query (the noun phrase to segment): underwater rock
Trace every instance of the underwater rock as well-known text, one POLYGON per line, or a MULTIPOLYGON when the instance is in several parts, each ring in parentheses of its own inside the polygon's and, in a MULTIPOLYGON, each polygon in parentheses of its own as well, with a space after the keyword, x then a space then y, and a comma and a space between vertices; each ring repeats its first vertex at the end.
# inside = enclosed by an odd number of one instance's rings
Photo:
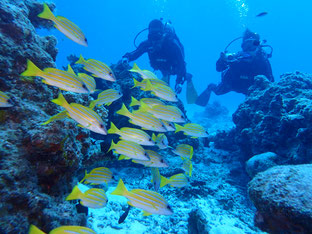
POLYGON ((255 217, 255 224, 264 231, 271 233, 311 233, 312 227, 312 187, 311 183, 312 177, 312 164, 305 164, 307 165, 278 166, 268 169, 267 171, 258 173, 249 184, 248 192, 250 197, 258 211, 255 217))
POLYGON ((195 210, 192 210, 189 215, 188 222, 188 233, 191 234, 208 234, 209 232, 210 227, 207 224, 206 218, 207 219, 202 211, 198 209, 195 210))
POLYGON ((255 77, 255 85, 251 86, 245 102, 240 105, 238 109, 233 115, 233 120, 236 126, 235 133, 235 140, 246 160, 253 155, 265 152, 274 152, 280 156, 278 164, 298 164, 311 162, 312 145, 310 143, 312 140, 312 91, 312 75, 296 72, 282 75, 279 82, 272 83, 262 76, 255 77))
POLYGON ((271 152, 267 152, 262 154, 256 155, 249 159, 246 163, 246 170, 248 174, 252 179, 257 173, 262 172, 272 167, 276 166, 278 165, 274 162, 277 161, 277 156, 275 153, 271 152))

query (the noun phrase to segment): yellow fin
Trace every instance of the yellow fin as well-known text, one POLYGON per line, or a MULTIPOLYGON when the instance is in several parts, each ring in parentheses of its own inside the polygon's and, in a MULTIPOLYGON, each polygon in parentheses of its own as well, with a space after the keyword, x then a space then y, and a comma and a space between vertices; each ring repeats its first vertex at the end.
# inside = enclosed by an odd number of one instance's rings
POLYGON ((29 232, 29 234, 46 234, 46 233, 42 231, 37 227, 34 225, 30 225, 29 232))
POLYGON ((124 196, 126 195, 128 191, 123 182, 122 179, 120 179, 116 188, 112 193, 111 191, 111 195, 117 195, 124 196))
POLYGON ((131 114, 125 105, 126 104, 122 104, 122 108, 118 111, 115 113, 129 117, 131 116, 131 114))
POLYGON ((134 63, 133 68, 128 71, 134 72, 138 72, 142 70, 136 65, 138 64, 134 63))
POLYGON ((163 176, 161 176, 161 180, 160 187, 164 187, 166 185, 170 182, 168 179, 163 176))
POLYGON ((112 139, 111 145, 108 151, 106 152, 110 152, 113 148, 114 149, 116 145, 112 139))
POLYGON ((66 197, 66 200, 73 200, 80 199, 83 195, 83 194, 80 190, 77 185, 73 188, 73 189, 71 193, 66 197))
POLYGON ((153 214, 146 211, 143 211, 143 216, 148 216, 153 214))
POLYGON ((108 131, 109 134, 119 134, 120 130, 115 126, 113 122, 111 122, 111 127, 108 131))
POLYGON ((78 61, 77 60, 75 64, 85 64, 86 62, 86 61, 81 54, 78 61))
POLYGON ((68 68, 67 72, 68 72, 76 76, 76 74, 70 65, 71 64, 68 64, 68 68))
POLYGON ((46 3, 44 3, 43 6, 43 11, 39 14, 37 16, 44 19, 48 19, 53 21, 55 22, 57 20, 53 13, 51 11, 46 3))
POLYGON ((145 91, 149 91, 153 90, 153 87, 150 81, 148 80, 147 79, 146 86, 147 87, 143 88, 141 89, 145 91))
POLYGON ((131 95, 131 100, 130 107, 140 105, 140 101, 139 101, 132 96, 131 95))
POLYGON ((175 123, 174 122, 175 129, 176 127, 175 133, 182 131, 183 131, 183 126, 179 125, 175 123))
POLYGON ((41 76, 43 73, 43 71, 36 66, 32 61, 28 59, 27 62, 27 68, 22 74, 21 72, 21 76, 41 76))
POLYGON ((52 102, 65 108, 66 110, 69 106, 70 107, 68 103, 64 97, 61 92, 60 92, 57 99, 50 100, 52 101, 52 102))

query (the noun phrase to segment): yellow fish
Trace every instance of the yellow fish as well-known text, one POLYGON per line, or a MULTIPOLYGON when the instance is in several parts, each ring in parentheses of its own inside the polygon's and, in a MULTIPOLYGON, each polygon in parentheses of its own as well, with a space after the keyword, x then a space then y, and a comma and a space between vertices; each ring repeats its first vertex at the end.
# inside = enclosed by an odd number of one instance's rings
POLYGON ((182 168, 189 177, 191 177, 193 168, 192 161, 189 159, 185 159, 183 162, 182 168))
POLYGON ((140 74, 143 79, 158 79, 158 77, 152 72, 148 70, 142 70, 138 67, 136 63, 134 63, 133 68, 128 71, 134 72, 140 74))
POLYGON ((157 118, 163 120, 171 122, 182 123, 186 122, 186 120, 183 113, 182 112, 178 107, 170 105, 154 105, 151 107, 146 104, 142 102, 139 110, 150 113, 157 118))
POLYGON ((133 79, 134 83, 134 86, 131 88, 140 87, 142 91, 143 90, 146 88, 148 80, 153 86, 160 84, 161 85, 166 85, 167 87, 167 83, 165 81, 158 79, 145 79, 141 82, 137 81, 134 77, 133 79))
POLYGON ((177 96, 173 90, 168 86, 167 85, 157 84, 153 86, 149 80, 146 83, 146 87, 142 90, 147 91, 151 91, 152 94, 164 100, 172 102, 178 102, 178 100, 177 96))
POLYGON ((58 120, 62 120, 68 117, 68 113, 65 109, 65 111, 63 111, 51 117, 45 122, 40 125, 45 125, 50 123, 51 122, 58 120))
POLYGON ((92 101, 91 102, 89 107, 92 108, 96 105, 100 106, 103 105, 103 104, 108 106, 113 102, 117 100, 122 97, 122 93, 116 90, 112 89, 108 89, 98 94, 98 95, 97 99, 92 101))
POLYGON ((75 120, 75 121, 79 123, 78 127, 79 126, 85 128, 97 133, 105 135, 107 134, 107 131, 105 125, 103 121, 98 114, 91 109, 82 105, 75 103, 73 103, 69 104, 61 93, 59 93, 59 95, 57 99, 53 99, 52 102, 63 107, 67 110, 68 116, 75 120))
POLYGON ((131 141, 137 143, 141 145, 146 145, 151 146, 155 145, 155 143, 149 135, 142 130, 133 128, 122 127, 124 128, 118 129, 111 121, 111 127, 108 131, 109 134, 116 134, 120 135, 120 138, 124 140, 131 141))
POLYGON ((27 60, 27 69, 20 75, 23 76, 38 76, 44 79, 41 81, 46 84, 60 88, 62 90, 69 91, 77 93, 89 93, 89 91, 86 85, 75 75, 69 72, 61 70, 54 68, 47 68, 42 71, 42 70, 37 67, 34 63, 29 60, 27 60))
POLYGON ((134 189, 130 191, 128 191, 124 184, 122 180, 120 179, 118 184, 116 188, 111 194, 113 195, 117 195, 126 197, 129 201, 128 202, 129 205, 143 210, 143 216, 152 215, 150 214, 168 215, 172 215, 173 211, 172 210, 165 198, 158 193, 151 191, 140 189, 134 189))
POLYGON ((171 176, 169 179, 168 179, 162 176, 161 177, 161 182, 160 187, 163 187, 168 184, 172 187, 183 187, 187 185, 188 184, 188 180, 186 176, 182 173, 171 176))
POLYGON ((203 137, 208 137, 208 133, 201 125, 193 123, 189 123, 182 126, 175 124, 176 129, 175 133, 182 131, 184 132, 184 135, 188 135, 192 137, 192 138, 203 137))
POLYGON ((42 5, 44 6, 43 12, 38 15, 38 17, 45 19, 47 19, 52 21, 56 24, 54 26, 67 37, 77 43, 84 46, 88 46, 87 40, 85 36, 79 27, 69 20, 64 17, 60 16, 55 17, 54 15, 46 4, 42 5))
POLYGON ((143 147, 136 143, 129 141, 121 140, 117 142, 117 144, 114 143, 112 139, 112 141, 111 146, 108 151, 115 150, 116 153, 121 154, 133 159, 144 160, 148 161, 150 159, 148 155, 145 151, 143 147))
POLYGON ((140 106, 142 102, 146 104, 151 107, 155 105, 164 105, 164 103, 158 99, 152 98, 143 98, 139 100, 138 100, 133 97, 131 97, 131 100, 130 107, 135 106, 140 106))
POLYGON ((145 130, 148 130, 160 132, 166 132, 166 129, 163 123, 158 119, 154 117, 149 113, 145 113, 141 111, 135 111, 131 113, 124 104, 123 104, 121 109, 115 113, 128 117, 130 120, 129 122, 133 124, 141 127, 145 130))
POLYGON ((80 190, 76 184, 71 193, 67 196, 66 200, 80 200, 80 204, 89 208, 98 209, 105 207, 107 203, 107 197, 105 192, 103 189, 99 189, 95 188, 89 189, 83 193, 80 190))
POLYGON ((150 159, 149 161, 137 160, 132 160, 132 162, 136 163, 141 164, 147 167, 151 167, 164 168, 169 167, 168 163, 164 160, 162 156, 156 152, 152 150, 145 150, 150 159))
POLYGON ((104 79, 105 80, 111 81, 114 82, 116 81, 116 78, 113 72, 109 66, 104 63, 94 59, 91 59, 85 60, 81 54, 80 57, 76 64, 80 64, 84 65, 84 69, 89 72, 92 73, 92 76, 104 79))
MULTIPOLYGON (((96 232, 89 228, 80 226, 61 226, 57 228, 56 228, 49 232, 49 234, 63 234, 67 233, 78 234, 96 234, 96 232)), ((37 227, 34 225, 30 225, 29 234, 46 234, 46 233, 42 231, 37 227)))
POLYGON ((13 106, 12 103, 12 102, 9 96, 8 95, 1 91, 0 92, 0 107, 9 107, 13 106))
POLYGON ((104 167, 97 167, 99 168, 95 168, 88 173, 86 172, 84 177, 80 182, 80 183, 84 182, 86 184, 91 183, 89 184, 96 185, 106 183, 106 184, 112 180, 113 176, 112 172, 108 168, 104 167))
MULTIPOLYGON (((96 83, 94 78, 84 73, 78 73, 78 78, 85 84, 88 89, 90 93, 94 93, 96 90, 96 83)), ((67 71, 72 74, 76 76, 76 74, 70 65, 68 65, 68 69, 67 71)))
POLYGON ((156 136, 153 132, 152 137, 153 141, 157 143, 156 144, 159 148, 160 149, 165 149, 169 147, 169 143, 167 138, 165 134, 159 134, 156 136))
POLYGON ((193 146, 186 144, 179 144, 181 145, 177 145, 175 150, 172 150, 172 152, 178 155, 183 159, 192 159, 193 155, 193 146))

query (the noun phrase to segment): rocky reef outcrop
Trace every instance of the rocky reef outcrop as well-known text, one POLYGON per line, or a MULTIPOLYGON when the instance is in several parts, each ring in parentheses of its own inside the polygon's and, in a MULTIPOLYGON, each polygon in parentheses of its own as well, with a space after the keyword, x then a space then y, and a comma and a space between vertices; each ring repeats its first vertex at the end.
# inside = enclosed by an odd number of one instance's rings
POLYGON ((258 210, 255 219, 255 224, 263 230, 272 233, 311 233, 312 227, 312 187, 311 183, 312 177, 312 164, 305 164, 307 165, 285 166, 280 166, 274 167, 264 172, 259 172, 249 184, 249 195, 258 210))
MULTIPOLYGON (((82 165, 83 160, 94 154, 90 150, 92 143, 89 137, 89 131, 78 127, 72 120, 58 121, 42 126, 41 123, 45 122, 50 116, 58 113, 61 109, 49 101, 56 97, 59 90, 51 86, 42 83, 40 79, 22 79, 19 75, 26 67, 26 60, 30 59, 37 64, 39 68, 55 67, 54 63, 57 53, 56 45, 57 41, 53 36, 42 37, 37 34, 35 27, 52 27, 53 23, 36 17, 43 8, 42 3, 30 0, 22 1, 2 0, 0 6, 0 90, 5 92, 11 97, 14 104, 12 108, 0 109, 0 193, 1 197, 0 206, 1 223, 0 228, 0 233, 27 233, 30 222, 41 227, 45 232, 61 225, 83 225, 87 222, 85 215, 77 213, 73 206, 64 200, 64 196, 71 188, 75 173, 82 165)), ((92 99, 86 95, 78 95, 67 93, 65 95, 69 102, 78 102, 86 105, 92 99)), ((102 111, 102 118, 107 117, 107 112, 102 111)), ((50 8, 54 10, 54 5, 49 3, 50 8)))

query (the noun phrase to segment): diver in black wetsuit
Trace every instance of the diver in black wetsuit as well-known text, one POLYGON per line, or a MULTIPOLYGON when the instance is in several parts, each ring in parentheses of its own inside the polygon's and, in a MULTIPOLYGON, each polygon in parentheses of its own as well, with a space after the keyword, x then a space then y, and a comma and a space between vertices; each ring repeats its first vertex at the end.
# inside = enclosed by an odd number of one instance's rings
POLYGON ((218 72, 222 72, 221 78, 222 78, 221 82, 217 85, 212 83, 208 85, 207 89, 198 97, 195 103, 201 106, 206 106, 208 102, 212 91, 217 95, 221 95, 233 91, 244 94, 246 95, 249 88, 254 82, 254 77, 258 75, 265 75, 272 83, 274 80, 270 63, 268 59, 272 56, 272 47, 265 45, 261 45, 260 41, 260 37, 258 34, 254 33, 247 29, 244 34, 243 41, 241 45, 242 51, 233 54, 229 54, 225 52, 221 53, 220 57, 216 63, 216 69, 218 72), (267 53, 262 47, 267 47, 271 48, 271 53, 267 53))
MULTIPOLYGON (((193 87, 192 80, 192 75, 186 72, 186 64, 184 60, 184 48, 170 23, 164 23, 160 20, 155 19, 150 22, 148 29, 148 39, 142 42, 133 52, 127 53, 123 56, 123 62, 127 62, 134 61, 145 53, 148 53, 149 58, 151 67, 156 70, 160 70, 162 72, 163 78, 161 78, 169 84, 170 80, 170 75, 177 75, 176 79, 175 90, 178 94, 181 92, 183 83, 187 80, 188 86, 188 90, 190 85, 193 87)), ((196 91, 192 91, 192 94, 194 101, 197 97, 196 91), (194 99, 194 94, 196 94, 196 98, 194 99)))

